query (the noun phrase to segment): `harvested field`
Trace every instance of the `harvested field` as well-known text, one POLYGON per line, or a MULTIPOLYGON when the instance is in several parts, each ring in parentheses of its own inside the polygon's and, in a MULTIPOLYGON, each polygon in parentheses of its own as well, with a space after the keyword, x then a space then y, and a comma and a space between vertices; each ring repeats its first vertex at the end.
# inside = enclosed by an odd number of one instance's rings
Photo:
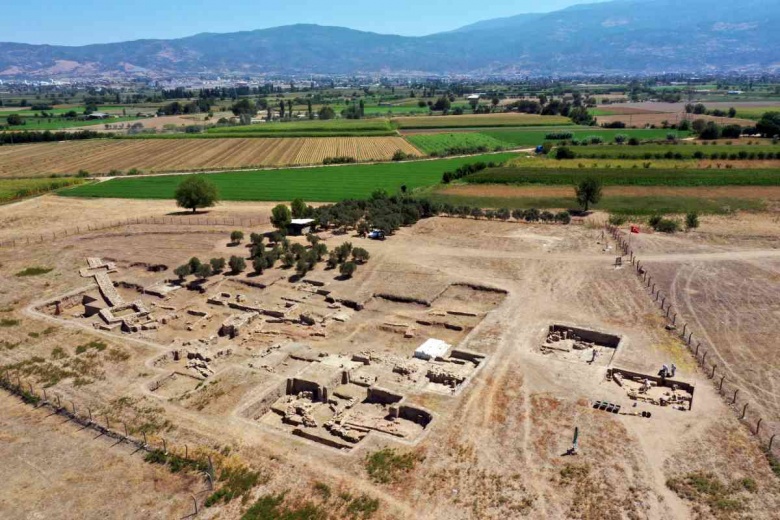
POLYGON ((590 113, 597 116, 624 115, 635 114, 633 115, 660 113, 667 113, 663 111, 651 110, 626 106, 623 104, 617 104, 615 105, 604 105, 593 109, 589 109, 590 113))
POLYGON ((320 164, 327 157, 348 156, 360 161, 387 161, 398 149, 413 155, 422 155, 417 149, 400 137, 353 137, 349 138, 217 139, 189 139, 149 140, 145 139, 76 141, 10 146, 0 148, 0 177, 41 176, 52 174, 71 174, 83 170, 93 173, 107 173, 113 170, 125 171, 134 168, 147 172, 191 171, 320 164))
MULTIPOLYGON (((708 110, 712 110, 717 109, 726 111, 733 106, 738 111, 743 108, 749 110, 760 109, 768 111, 773 110, 780 110, 780 102, 754 101, 740 101, 736 99, 732 101, 702 102, 708 110)), ((676 103, 652 102, 638 102, 636 103, 627 103, 621 104, 621 107, 669 113, 679 113, 684 111, 686 103, 682 102, 676 103)))
POLYGON ((392 119, 402 129, 425 128, 447 128, 468 127, 547 126, 572 124, 569 118, 561 116, 544 116, 532 114, 499 113, 501 114, 491 114, 448 116, 402 117, 392 119))
POLYGON ((653 125, 661 127, 665 121, 671 124, 675 124, 685 119, 692 121, 698 119, 703 119, 707 121, 713 121, 721 125, 734 124, 750 127, 755 125, 755 121, 747 119, 719 117, 706 115, 686 114, 684 112, 670 113, 660 113, 646 112, 644 113, 631 113, 623 115, 613 115, 597 116, 596 119, 599 125, 612 123, 617 121, 624 122, 628 127, 635 128, 642 128, 646 126, 653 125))

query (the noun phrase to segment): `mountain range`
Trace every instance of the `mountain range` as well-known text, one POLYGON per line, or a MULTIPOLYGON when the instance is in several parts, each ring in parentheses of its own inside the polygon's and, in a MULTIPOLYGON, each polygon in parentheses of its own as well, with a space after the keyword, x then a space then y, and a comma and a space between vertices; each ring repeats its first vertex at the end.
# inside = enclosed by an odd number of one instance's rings
POLYGON ((262 74, 326 74, 413 73, 475 75, 505 75, 592 74, 733 71, 780 71, 780 3, 776 0, 744 0, 738 3, 715 0, 619 0, 601 3, 577 5, 547 14, 527 14, 478 22, 453 31, 418 37, 406 37, 315 25, 296 25, 224 34, 205 33, 178 39, 152 39, 74 47, 0 42, 0 77, 81 77, 122 74, 155 77, 205 73, 262 74))

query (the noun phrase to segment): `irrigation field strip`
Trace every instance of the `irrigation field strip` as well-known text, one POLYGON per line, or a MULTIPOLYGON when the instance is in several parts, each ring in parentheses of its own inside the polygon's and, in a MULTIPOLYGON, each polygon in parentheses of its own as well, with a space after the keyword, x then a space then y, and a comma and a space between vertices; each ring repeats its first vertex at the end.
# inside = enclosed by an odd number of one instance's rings
POLYGON ((682 322, 678 323, 678 314, 672 311, 672 304, 666 302, 670 298, 662 293, 660 288, 656 289, 656 285, 646 268, 642 266, 638 258, 630 248, 629 242, 623 237, 623 231, 617 226, 605 222, 605 228, 616 241, 624 256, 628 256, 630 263, 649 295, 653 297, 653 303, 658 304, 667 322, 667 329, 671 331, 681 330, 677 327, 682 324, 682 330, 679 337, 686 345, 707 377, 711 380, 714 386, 727 405, 759 440, 765 443, 767 452, 776 456, 780 456, 780 449, 774 445, 778 432, 760 429, 764 419, 749 406, 750 402, 746 399, 740 399, 740 387, 728 380, 725 374, 717 378, 717 364, 707 364, 708 353, 713 349, 712 345, 703 345, 701 341, 693 341, 694 333, 687 323, 682 322))
POLYGON ((86 234, 91 232, 115 228, 139 225, 178 225, 201 226, 228 226, 253 227, 270 224, 270 217, 246 218, 173 217, 172 217, 139 217, 94 224, 89 223, 85 226, 80 226, 49 233, 29 235, 25 237, 10 239, 0 242, 0 247, 10 247, 47 242, 66 237, 86 234))
MULTIPOLYGON (((99 417, 93 416, 90 408, 84 407, 88 415, 84 415, 81 408, 77 409, 75 402, 70 401, 71 409, 67 409, 67 403, 63 405, 59 395, 49 395, 46 391, 45 387, 41 387, 41 392, 37 393, 31 383, 22 380, 17 373, 15 380, 12 380, 6 369, 0 376, 0 387, 11 394, 19 397, 23 402, 32 406, 36 409, 44 408, 50 410, 52 415, 58 415, 64 417, 70 422, 80 426, 82 431, 88 429, 98 433, 98 438, 103 436, 116 441, 111 447, 127 444, 133 449, 131 455, 141 452, 148 453, 161 452, 166 455, 171 455, 189 463, 197 463, 198 460, 189 458, 189 445, 183 444, 183 450, 170 444, 161 436, 157 446, 147 438, 146 433, 142 432, 142 439, 132 437, 128 432, 127 424, 122 422, 123 431, 113 428, 108 415, 104 416, 105 427, 99 417)), ((194 512, 187 517, 194 517, 200 512, 199 503, 203 504, 205 497, 214 490, 215 475, 214 466, 209 455, 208 460, 208 470, 203 472, 204 482, 208 484, 203 490, 189 492, 193 500, 194 512)))

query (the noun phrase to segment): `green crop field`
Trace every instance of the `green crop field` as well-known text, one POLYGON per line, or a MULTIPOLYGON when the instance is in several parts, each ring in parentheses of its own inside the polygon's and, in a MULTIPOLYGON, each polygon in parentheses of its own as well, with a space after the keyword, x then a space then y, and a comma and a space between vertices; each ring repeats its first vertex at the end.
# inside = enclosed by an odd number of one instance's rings
MULTIPOLYGON (((393 115, 423 115, 428 114, 430 110, 427 106, 425 108, 419 107, 416 103, 413 105, 401 105, 381 106, 377 104, 365 104, 364 111, 367 116, 382 116, 390 114, 393 115)), ((338 115, 347 108, 347 105, 330 105, 338 115)))
POLYGON ((606 186, 670 186, 674 187, 721 186, 780 186, 780 171, 768 169, 762 170, 757 169, 743 170, 732 169, 714 170, 657 169, 653 170, 639 169, 577 169, 563 170, 535 169, 512 167, 503 167, 490 169, 465 177, 464 181, 469 184, 554 185, 574 185, 585 178, 597 178, 606 186))
POLYGON ((454 148, 473 148, 485 146, 487 150, 499 150, 508 147, 507 143, 481 133, 438 133, 434 134, 412 134, 405 137, 410 142, 417 148, 427 154, 440 154, 445 152, 454 148))
MULTIPOLYGON (((513 158, 517 154, 505 153, 464 158, 382 164, 271 170, 248 172, 231 172, 208 175, 208 179, 216 184, 223 200, 287 201, 300 197, 312 202, 333 202, 349 198, 365 198, 378 188, 396 193, 403 184, 409 189, 433 185, 440 182, 443 172, 479 161, 503 162, 513 158)), ((67 196, 154 199, 172 199, 176 188, 186 176, 162 176, 152 177, 115 179, 105 182, 80 186, 62 193, 67 196)))
POLYGON ((241 137, 316 137, 363 136, 376 136, 395 135, 395 131, 388 120, 383 118, 356 120, 340 119, 321 121, 312 121, 268 123, 240 126, 226 126, 207 129, 207 135, 226 137, 234 136, 241 137))
MULTIPOLYGON (((45 110, 46 113, 58 116, 73 111, 82 116, 86 108, 85 106, 74 105, 72 106, 56 106, 49 110, 45 110)), ((42 112, 39 110, 33 110, 27 106, 27 108, 9 109, 0 110, 0 116, 6 116, 14 114, 20 115, 24 117, 31 117, 42 112)), ((121 113, 124 108, 128 114, 135 113, 139 110, 131 106, 109 105, 99 105, 97 112, 116 112, 121 113)))
POLYGON ((71 178, 48 179, 34 178, 28 179, 0 179, 0 203, 8 202, 14 200, 55 190, 79 184, 85 181, 81 179, 71 178))
POLYGON ((705 145, 683 142, 676 144, 643 144, 638 146, 618 145, 599 145, 577 146, 570 147, 576 158, 629 159, 651 159, 672 158, 669 154, 686 159, 694 158, 694 154, 698 153, 702 154, 704 159, 718 159, 722 160, 731 159, 764 159, 771 153, 770 159, 779 158, 780 145, 772 145, 771 140, 764 140, 762 145, 729 145, 721 144, 705 145))
POLYGON ((394 118, 393 122, 403 129, 465 128, 496 127, 525 127, 567 125, 572 124, 569 118, 561 116, 544 116, 533 114, 501 113, 494 114, 433 116, 404 117, 394 118))
POLYGON ((754 107, 741 107, 737 108, 737 112, 736 117, 739 118, 748 119, 757 121, 760 120, 764 113, 773 111, 776 112, 780 112, 780 106, 774 105, 776 106, 754 107))
MULTIPOLYGON (((545 141, 546 134, 557 132, 571 132, 574 139, 583 139, 589 136, 598 136, 607 141, 613 140, 615 135, 622 134, 637 138, 641 140, 648 140, 665 139, 670 130, 660 129, 606 129, 598 127, 568 126, 564 127, 552 127, 541 129, 514 130, 494 129, 480 132, 516 147, 530 147, 540 145, 545 141)), ((689 132, 676 132, 679 138, 688 137, 689 132)))

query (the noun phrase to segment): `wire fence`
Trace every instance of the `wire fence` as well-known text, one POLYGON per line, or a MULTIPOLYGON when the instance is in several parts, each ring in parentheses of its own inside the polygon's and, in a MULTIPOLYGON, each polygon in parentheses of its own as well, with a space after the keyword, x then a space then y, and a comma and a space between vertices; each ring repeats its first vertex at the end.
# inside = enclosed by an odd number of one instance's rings
POLYGON ((270 217, 240 218, 215 218, 191 216, 166 216, 162 217, 141 217, 107 221, 87 224, 46 233, 38 233, 6 240, 0 242, 0 247, 11 247, 48 242, 67 237, 87 234, 92 232, 136 225, 170 225, 193 226, 230 226, 248 228, 270 224, 270 217))
POLYGON ((780 441, 775 442, 778 433, 768 426, 754 404, 751 408, 747 393, 724 374, 718 371, 719 365, 712 360, 716 355, 709 355, 716 350, 707 343, 703 336, 701 342, 699 333, 694 334, 694 330, 673 307, 670 296, 664 294, 647 269, 634 253, 620 228, 606 223, 605 228, 615 240, 624 256, 628 256, 629 262, 648 293, 663 314, 669 330, 674 331, 687 347, 706 376, 712 383, 725 402, 736 414, 740 421, 747 425, 750 431, 765 447, 767 453, 778 456, 780 449, 780 441))
POLYGON ((180 467, 190 467, 200 470, 207 485, 206 489, 192 493, 194 512, 188 516, 193 517, 199 514, 205 496, 214 490, 215 470, 210 456, 198 458, 192 457, 188 445, 176 446, 169 444, 163 436, 154 440, 148 439, 145 432, 141 432, 142 437, 134 437, 130 434, 126 423, 116 421, 112 422, 108 415, 99 416, 93 415, 90 408, 83 406, 77 407, 75 401, 62 401, 59 395, 47 393, 46 388, 41 386, 39 393, 31 383, 22 380, 18 374, 14 377, 6 370, 0 376, 0 387, 22 399, 26 403, 35 407, 49 409, 51 413, 64 417, 85 429, 89 429, 105 437, 116 441, 115 445, 126 444, 133 450, 132 455, 141 452, 155 456, 151 458, 157 462, 164 461, 175 462, 180 467))

